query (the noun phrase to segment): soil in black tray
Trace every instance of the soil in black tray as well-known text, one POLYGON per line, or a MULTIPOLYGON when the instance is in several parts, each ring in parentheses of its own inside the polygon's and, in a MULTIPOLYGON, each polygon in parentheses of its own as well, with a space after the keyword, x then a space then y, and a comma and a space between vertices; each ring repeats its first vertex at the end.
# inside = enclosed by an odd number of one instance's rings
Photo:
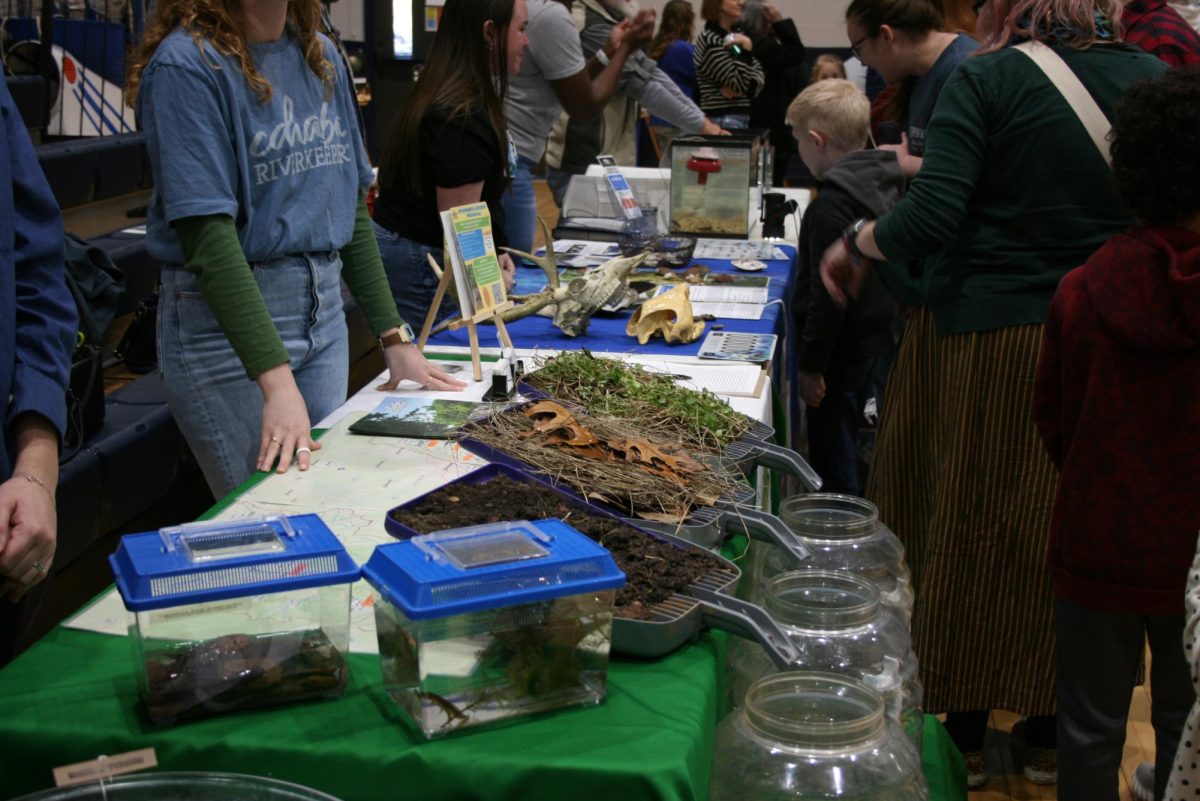
POLYGON ((700 548, 684 550, 615 520, 587 513, 554 491, 501 476, 485 484, 448 486, 434 492, 416 509, 397 509, 389 513, 394 520, 421 533, 501 521, 553 517, 560 518, 609 550, 627 579, 626 586, 617 592, 614 614, 623 618, 640 619, 650 614, 648 608, 683 590, 695 580, 715 569, 727 569, 723 562, 700 548))

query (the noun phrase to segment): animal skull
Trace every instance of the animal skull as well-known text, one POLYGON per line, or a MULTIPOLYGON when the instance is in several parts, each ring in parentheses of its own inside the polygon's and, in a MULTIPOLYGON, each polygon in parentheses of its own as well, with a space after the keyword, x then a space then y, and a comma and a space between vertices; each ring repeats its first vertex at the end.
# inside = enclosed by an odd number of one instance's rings
MULTIPOLYGON (((544 257, 538 257, 507 247, 508 253, 525 258, 539 265, 546 274, 549 286, 537 294, 522 298, 519 306, 504 315, 506 323, 520 319, 552 304, 555 308, 553 322, 565 335, 573 337, 585 334, 591 317, 598 310, 621 297, 627 290, 629 277, 637 266, 646 258, 647 254, 613 259, 564 285, 560 283, 552 246, 544 257)), ((549 228, 539 216, 546 242, 553 242, 549 228)))
POLYGON ((626 333, 637 337, 640 344, 645 344, 655 334, 659 332, 668 343, 680 342, 685 344, 695 341, 704 330, 705 325, 704 321, 694 321, 688 286, 683 283, 666 292, 655 296, 642 304, 634 314, 627 326, 626 333))

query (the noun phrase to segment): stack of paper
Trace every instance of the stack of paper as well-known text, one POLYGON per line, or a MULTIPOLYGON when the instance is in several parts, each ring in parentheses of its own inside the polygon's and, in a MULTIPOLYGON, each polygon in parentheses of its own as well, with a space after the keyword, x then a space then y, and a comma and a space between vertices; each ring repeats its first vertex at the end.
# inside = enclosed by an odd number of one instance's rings
MULTIPOLYGON (((707 282, 700 284, 689 285, 689 297, 694 315, 710 315, 714 318, 760 320, 769 297, 769 278, 765 276, 723 275, 718 276, 726 283, 707 282)), ((659 289, 658 294, 668 291, 675 285, 667 285, 659 289)))

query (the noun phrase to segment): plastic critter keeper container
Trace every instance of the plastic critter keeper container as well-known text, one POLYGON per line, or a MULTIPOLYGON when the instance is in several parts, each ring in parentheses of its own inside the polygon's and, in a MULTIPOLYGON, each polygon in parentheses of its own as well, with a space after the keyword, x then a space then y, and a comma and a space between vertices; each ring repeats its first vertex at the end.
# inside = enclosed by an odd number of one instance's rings
POLYGON ((750 208, 752 193, 758 194, 760 139, 754 136, 709 136, 697 135, 678 138, 672 141, 670 152, 671 171, 670 212, 669 233, 709 236, 747 237, 750 230, 750 208))
POLYGON ((607 551, 558 519, 488 524, 418 536, 378 547, 364 568, 364 575, 377 591, 375 610, 384 687, 411 722, 429 739, 471 726, 557 708, 601 703, 605 695, 615 591, 626 581, 607 551))
POLYGON ((122 599, 132 614, 130 632, 140 692, 148 718, 158 726, 230 711, 302 700, 340 696, 346 687, 351 587, 361 571, 317 514, 182 525, 124 537, 110 561, 122 599))

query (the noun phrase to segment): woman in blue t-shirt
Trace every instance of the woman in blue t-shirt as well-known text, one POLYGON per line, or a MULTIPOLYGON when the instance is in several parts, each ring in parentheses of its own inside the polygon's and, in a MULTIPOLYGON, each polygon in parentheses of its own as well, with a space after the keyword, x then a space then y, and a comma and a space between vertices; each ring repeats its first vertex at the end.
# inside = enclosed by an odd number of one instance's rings
MULTIPOLYGON (((374 227, 395 303, 405 318, 421 325, 433 301, 438 281, 426 260, 429 254, 443 265, 441 212, 455 206, 484 201, 488 204, 496 247, 507 245, 502 199, 516 158, 508 137, 503 105, 510 75, 517 74, 527 41, 525 30, 528 18, 525 0, 448 0, 429 57, 391 132, 380 161, 379 192, 375 206, 374 227)), ((505 253, 499 257, 507 285, 511 286, 514 273, 512 259, 505 253)), ((444 297, 436 317, 445 318, 457 309, 450 296, 444 297)))
POLYGON ((363 199, 372 176, 359 131, 354 98, 332 41, 319 34, 320 0, 240 4, 235 11, 219 0, 159 0, 130 69, 126 89, 144 128, 155 185, 148 214, 147 243, 150 255, 164 262, 158 321, 159 357, 171 410, 217 498, 237 487, 256 469, 286 471, 295 458, 303 471, 320 445, 311 438, 311 425, 344 402, 349 368, 347 333, 339 283, 344 278, 381 342, 389 372, 388 390, 407 378, 428 389, 456 389, 465 386, 424 360, 392 303, 363 199))

